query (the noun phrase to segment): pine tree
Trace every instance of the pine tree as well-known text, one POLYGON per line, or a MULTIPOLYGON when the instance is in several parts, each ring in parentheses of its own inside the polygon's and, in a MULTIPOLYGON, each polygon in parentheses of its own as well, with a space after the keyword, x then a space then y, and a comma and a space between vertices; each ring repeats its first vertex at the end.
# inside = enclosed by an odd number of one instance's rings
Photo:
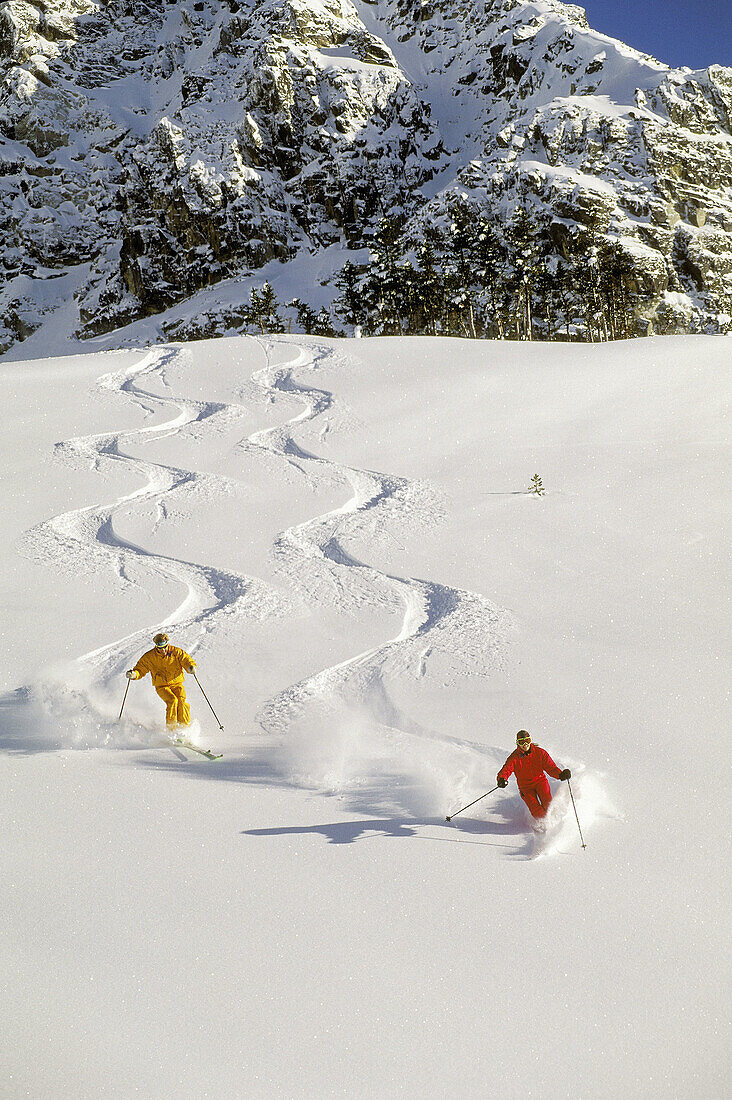
POLYGON ((598 255, 599 277, 599 290, 604 306, 606 321, 610 339, 625 339, 634 334, 633 317, 633 300, 629 287, 632 276, 632 266, 628 257, 618 241, 602 245, 598 255))
POLYGON ((266 332, 277 333, 285 331, 283 320, 278 311, 279 303, 275 291, 267 280, 260 290, 253 288, 250 295, 250 304, 249 315, 250 321, 258 326, 262 335, 266 332))
POLYGON ((477 223, 474 257, 474 277, 481 291, 481 300, 485 317, 483 328, 485 333, 496 334, 500 340, 505 338, 505 330, 506 292, 505 294, 506 251, 494 227, 484 215, 477 223))
POLYGON ((380 330, 386 334, 402 334, 401 311, 399 307, 400 281, 399 264, 403 257, 404 245, 402 238, 403 218, 387 216, 382 218, 374 235, 371 251, 371 264, 369 275, 373 289, 380 330))
POLYGON ((573 338, 576 328, 577 302, 575 291, 575 275, 573 266, 562 257, 558 255, 556 268, 550 292, 557 318, 557 325, 561 324, 564 328, 564 339, 569 341, 573 338))
POLYGON ((416 306, 410 331, 437 335, 439 325, 444 313, 444 304, 445 286, 443 277, 437 266, 433 241, 429 236, 420 246, 417 251, 417 267, 415 273, 415 288, 416 306))
POLYGON ((351 261, 347 261, 334 278, 335 285, 340 289, 341 293, 333 302, 334 313, 349 325, 353 326, 360 325, 366 334, 370 334, 371 329, 368 306, 368 296, 365 286, 368 276, 364 269, 356 266, 351 261))
POLYGON ((517 338, 521 340, 533 340, 533 301, 540 270, 540 244, 532 222, 525 208, 518 207, 512 220, 506 230, 506 235, 513 271, 513 276, 510 283, 514 296, 514 320, 517 338))

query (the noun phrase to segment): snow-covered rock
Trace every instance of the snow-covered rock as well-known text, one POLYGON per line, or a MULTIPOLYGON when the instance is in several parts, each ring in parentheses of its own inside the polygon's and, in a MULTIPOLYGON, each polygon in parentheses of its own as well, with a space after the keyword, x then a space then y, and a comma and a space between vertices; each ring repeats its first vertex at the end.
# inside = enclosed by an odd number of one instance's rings
MULTIPOLYGON (((7 247, 2 266, 0 348, 40 326, 49 309, 63 307, 67 328, 85 337, 160 311, 221 280, 256 280, 261 267, 278 290, 278 265, 328 249, 361 250, 384 212, 404 214, 414 232, 442 215, 450 198, 458 193, 507 218, 519 204, 561 229, 581 224, 623 242, 647 296, 647 319, 665 329, 669 293, 684 298, 671 329, 719 331, 719 318, 732 312, 732 69, 676 70, 589 28, 583 9, 549 0, 379 0, 201 0, 152 7, 138 0, 47 0, 37 5, 16 0, 0 5, 0 224, 7 247)), ((303 283, 297 293, 312 299, 312 288, 303 283)))

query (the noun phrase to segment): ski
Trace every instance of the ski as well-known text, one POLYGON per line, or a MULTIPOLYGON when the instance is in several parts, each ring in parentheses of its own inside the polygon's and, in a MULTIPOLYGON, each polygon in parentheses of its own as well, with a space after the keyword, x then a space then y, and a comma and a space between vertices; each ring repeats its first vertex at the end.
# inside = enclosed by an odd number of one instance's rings
POLYGON ((222 758, 223 754, 217 754, 209 750, 200 748, 189 741, 182 739, 175 738, 171 743, 175 746, 193 751, 212 760, 217 760, 222 758))

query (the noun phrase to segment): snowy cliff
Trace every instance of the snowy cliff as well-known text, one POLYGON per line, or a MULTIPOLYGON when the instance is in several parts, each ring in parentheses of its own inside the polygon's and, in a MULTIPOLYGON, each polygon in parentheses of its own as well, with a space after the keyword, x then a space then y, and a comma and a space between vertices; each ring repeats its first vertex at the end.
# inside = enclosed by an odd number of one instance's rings
POLYGON ((732 310, 732 69, 675 70, 588 27, 583 9, 549 0, 377 0, 202 0, 153 5, 140 0, 11 0, 0 5, 0 220, 5 246, 0 267, 0 350, 47 323, 85 338, 196 299, 205 307, 206 289, 228 280, 242 300, 265 279, 320 306, 336 292, 313 284, 313 270, 332 271, 367 247, 375 225, 386 214, 403 214, 415 233, 438 218, 457 194, 506 218, 520 205, 548 222, 557 249, 577 224, 621 242, 643 294, 647 319, 659 331, 727 331, 732 310))

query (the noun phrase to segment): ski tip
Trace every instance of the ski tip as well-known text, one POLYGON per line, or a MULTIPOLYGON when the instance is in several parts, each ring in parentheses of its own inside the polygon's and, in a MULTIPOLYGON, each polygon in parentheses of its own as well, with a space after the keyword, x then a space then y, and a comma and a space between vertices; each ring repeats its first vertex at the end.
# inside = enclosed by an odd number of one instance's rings
POLYGON ((207 758, 211 760, 218 760, 222 758, 224 754, 215 754, 212 750, 202 748, 190 742, 180 738, 172 739, 171 746, 189 750, 207 758))

